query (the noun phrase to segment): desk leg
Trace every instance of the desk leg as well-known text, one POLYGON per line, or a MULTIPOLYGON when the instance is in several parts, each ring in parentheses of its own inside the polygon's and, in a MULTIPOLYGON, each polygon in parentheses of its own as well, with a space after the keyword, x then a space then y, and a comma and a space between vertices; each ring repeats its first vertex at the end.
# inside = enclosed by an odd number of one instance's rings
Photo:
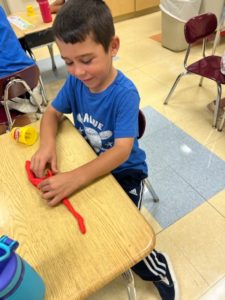
POLYGON ((53 47, 53 43, 51 43, 47 45, 48 47, 49 52, 51 57, 52 65, 52 69, 53 71, 57 69, 54 58, 53 47))
POLYGON ((128 271, 123 273, 122 275, 125 280, 126 280, 127 284, 128 300, 136 300, 136 292, 134 282, 134 278, 131 270, 129 269, 128 271))

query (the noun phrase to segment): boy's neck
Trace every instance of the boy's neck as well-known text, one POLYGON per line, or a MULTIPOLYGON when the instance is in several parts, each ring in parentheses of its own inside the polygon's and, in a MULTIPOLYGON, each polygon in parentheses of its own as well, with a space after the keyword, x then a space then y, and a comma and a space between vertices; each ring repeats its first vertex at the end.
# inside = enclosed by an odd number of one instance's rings
POLYGON ((112 66, 110 73, 107 79, 101 87, 102 88, 97 89, 99 90, 94 90, 90 89, 88 90, 92 93, 100 93, 107 89, 114 81, 117 76, 118 72, 117 69, 116 69, 112 66))

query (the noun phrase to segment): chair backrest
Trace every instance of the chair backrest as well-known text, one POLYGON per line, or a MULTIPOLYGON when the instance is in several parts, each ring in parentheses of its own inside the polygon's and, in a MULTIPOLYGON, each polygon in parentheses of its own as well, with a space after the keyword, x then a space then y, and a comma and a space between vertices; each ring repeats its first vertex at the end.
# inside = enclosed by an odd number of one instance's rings
POLYGON ((217 26, 217 19, 214 13, 206 13, 194 17, 189 20, 185 23, 184 30, 184 32, 185 38, 188 44, 191 44, 210 35, 211 34, 216 30, 217 26))
MULTIPOLYGON (((35 64, 31 66, 19 71, 5 77, 1 78, 0 79, 0 99, 3 100, 5 87, 11 80, 15 78, 19 78, 25 81, 31 89, 35 88, 37 85, 39 80, 39 76, 40 74, 38 66, 35 64)), ((21 95, 25 93, 26 91, 23 85, 19 83, 18 83, 11 85, 9 89, 9 99, 20 96, 21 95)))
POLYGON ((139 128, 139 132, 138 139, 140 139, 143 135, 145 131, 146 125, 146 119, 144 114, 140 109, 139 111, 138 122, 139 128))

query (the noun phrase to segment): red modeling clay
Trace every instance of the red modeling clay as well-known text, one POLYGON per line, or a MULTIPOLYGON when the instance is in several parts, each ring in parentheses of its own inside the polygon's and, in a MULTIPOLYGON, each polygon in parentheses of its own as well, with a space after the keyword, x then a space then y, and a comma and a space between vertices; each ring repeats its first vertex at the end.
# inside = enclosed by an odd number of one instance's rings
MULTIPOLYGON (((62 201, 63 203, 67 208, 74 216, 77 219, 80 231, 84 234, 86 233, 86 228, 85 226, 83 217, 74 209, 70 202, 68 198, 64 198, 62 201)), ((36 187, 37 187, 39 183, 40 183, 47 178, 53 175, 50 169, 47 172, 47 176, 44 178, 39 178, 35 177, 34 173, 31 171, 30 166, 30 161, 26 161, 25 167, 26 169, 29 181, 36 187)))

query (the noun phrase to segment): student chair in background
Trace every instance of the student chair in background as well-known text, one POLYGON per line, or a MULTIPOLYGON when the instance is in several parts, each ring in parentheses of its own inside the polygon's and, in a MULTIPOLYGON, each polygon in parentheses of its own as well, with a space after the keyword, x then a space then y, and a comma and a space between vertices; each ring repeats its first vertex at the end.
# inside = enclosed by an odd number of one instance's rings
POLYGON ((217 27, 217 20, 216 16, 212 13, 206 13, 194 17, 187 21, 184 27, 184 33, 188 46, 185 56, 184 61, 184 67, 185 71, 179 74, 174 83, 169 93, 164 102, 164 104, 168 104, 169 99, 174 91, 178 83, 183 76, 191 74, 195 74, 201 76, 199 86, 201 86, 203 78, 207 78, 212 80, 216 82, 217 88, 217 93, 215 109, 212 123, 213 127, 217 127, 218 115, 221 98, 222 85, 225 84, 225 76, 220 72, 220 68, 221 56, 212 55, 206 56, 206 50, 207 40, 210 35, 214 33, 217 27), (188 64, 189 55, 191 50, 192 45, 198 41, 203 41, 203 46, 202 57, 198 60, 193 63, 188 64))
MULTIPOLYGON (((142 110, 139 110, 138 122, 139 128, 139 134, 138 139, 140 139, 144 134, 146 126, 146 119, 144 114, 142 110)), ((151 197, 151 198, 154 202, 158 202, 159 200, 159 199, 150 182, 148 178, 147 177, 144 181, 144 184, 151 197)))
POLYGON ((25 52, 22 48, 8 20, 5 11, 0 4, 0 73, 0 96, 1 104, 0 109, 1 123, 10 130, 12 129, 14 118, 22 112, 27 113, 36 111, 43 112, 44 108, 40 105, 47 105, 47 100, 43 84, 41 78, 38 66, 36 64, 25 52), (37 87, 36 91, 39 92, 37 94, 32 91, 37 87), (40 95, 40 100, 36 97, 40 95))
POLYGON ((41 80, 38 66, 34 64, 26 68, 14 73, 4 77, 0 78, 0 98, 3 103, 5 111, 7 117, 8 127, 11 131, 13 124, 13 119, 10 112, 8 101, 16 97, 19 97, 27 92, 29 95, 29 97, 32 103, 38 107, 38 110, 41 114, 43 111, 43 107, 40 105, 42 104, 46 106, 47 104, 47 100, 45 96, 44 88, 41 80), (32 90, 40 84, 40 94, 42 98, 42 103, 40 104, 35 95, 32 90))

